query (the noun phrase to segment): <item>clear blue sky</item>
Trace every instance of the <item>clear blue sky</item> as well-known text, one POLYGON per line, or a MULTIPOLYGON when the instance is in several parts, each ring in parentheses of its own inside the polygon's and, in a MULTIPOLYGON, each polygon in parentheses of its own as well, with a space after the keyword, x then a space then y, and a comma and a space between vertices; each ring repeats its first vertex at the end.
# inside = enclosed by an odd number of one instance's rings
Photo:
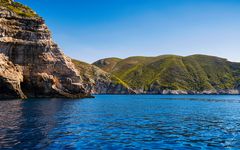
POLYGON ((203 54, 214 55, 227 58, 230 60, 240 62, 240 0, 16 0, 31 7, 46 20, 46 22, 53 34, 54 39, 68 56, 91 63, 101 58, 110 57, 117 57, 124 58, 130 56, 153 56, 165 54, 175 54, 184 56, 194 54, 203 54))

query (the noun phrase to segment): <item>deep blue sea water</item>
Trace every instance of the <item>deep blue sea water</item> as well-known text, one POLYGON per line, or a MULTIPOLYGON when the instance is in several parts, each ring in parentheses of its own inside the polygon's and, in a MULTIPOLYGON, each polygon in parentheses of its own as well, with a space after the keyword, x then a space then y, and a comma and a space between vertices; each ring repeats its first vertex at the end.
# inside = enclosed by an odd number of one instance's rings
POLYGON ((176 96, 170 95, 163 96, 159 95, 134 95, 130 96, 108 95, 97 95, 95 99, 70 100, 58 99, 52 99, 50 100, 44 99, 21 101, 23 100, 0 101, 0 149, 12 149, 16 150, 29 149, 95 149, 160 149, 236 149, 240 148, 240 96, 203 96, 197 95, 193 96, 189 95, 176 96))

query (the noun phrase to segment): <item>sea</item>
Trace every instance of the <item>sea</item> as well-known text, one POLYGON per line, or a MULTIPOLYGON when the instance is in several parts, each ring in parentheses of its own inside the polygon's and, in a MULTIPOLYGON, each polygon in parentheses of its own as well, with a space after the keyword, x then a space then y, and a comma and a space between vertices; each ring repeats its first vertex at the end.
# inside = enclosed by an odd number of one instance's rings
POLYGON ((95 95, 95 98, 69 100, 71 99, 39 99, 17 100, 6 100, 0 101, 0 150, 9 150, 60 150, 91 149, 95 150, 102 149, 110 150, 125 149, 129 150, 154 149, 174 149, 178 150, 195 149, 240 149, 240 96, 236 95, 95 95))

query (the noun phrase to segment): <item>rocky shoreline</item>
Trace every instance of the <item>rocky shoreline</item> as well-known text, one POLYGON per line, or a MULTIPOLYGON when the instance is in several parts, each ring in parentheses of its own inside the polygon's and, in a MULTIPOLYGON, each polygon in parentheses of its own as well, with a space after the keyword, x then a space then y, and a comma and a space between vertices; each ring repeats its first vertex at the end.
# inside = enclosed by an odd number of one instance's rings
POLYGON ((151 94, 168 95, 238 95, 240 94, 240 90, 234 89, 230 89, 232 90, 210 90, 200 91, 202 92, 198 91, 192 91, 176 90, 165 90, 158 92, 155 91, 149 92, 150 91, 146 92, 135 92, 138 94, 151 94))

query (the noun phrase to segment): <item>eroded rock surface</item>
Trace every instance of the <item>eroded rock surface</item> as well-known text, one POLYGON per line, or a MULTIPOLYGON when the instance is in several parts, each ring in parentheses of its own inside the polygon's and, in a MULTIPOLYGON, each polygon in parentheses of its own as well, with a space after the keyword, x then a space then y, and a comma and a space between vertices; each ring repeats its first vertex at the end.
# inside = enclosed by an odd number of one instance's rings
POLYGON ((20 85, 23 80, 23 77, 21 68, 19 66, 15 66, 12 62, 11 63, 8 59, 4 54, 0 54, 0 92, 1 98, 26 98, 26 97, 22 91, 20 85))
MULTIPOLYGON (((70 58, 66 57, 59 48, 53 41, 51 37, 51 34, 44 22, 44 20, 36 15, 31 15, 34 17, 28 17, 32 14, 21 15, 23 14, 18 14, 8 8, 8 5, 0 6, 0 53, 6 55, 13 64, 12 65, 18 66, 19 69, 17 73, 22 76, 18 81, 17 85, 19 89, 19 97, 33 97, 64 97, 75 98, 84 97, 89 95, 86 91, 82 84, 82 81, 78 71, 72 63, 70 58), (22 89, 23 93, 21 91, 22 89)), ((3 82, 3 77, 0 82, 3 82)), ((18 9, 21 7, 17 7, 18 9)))

